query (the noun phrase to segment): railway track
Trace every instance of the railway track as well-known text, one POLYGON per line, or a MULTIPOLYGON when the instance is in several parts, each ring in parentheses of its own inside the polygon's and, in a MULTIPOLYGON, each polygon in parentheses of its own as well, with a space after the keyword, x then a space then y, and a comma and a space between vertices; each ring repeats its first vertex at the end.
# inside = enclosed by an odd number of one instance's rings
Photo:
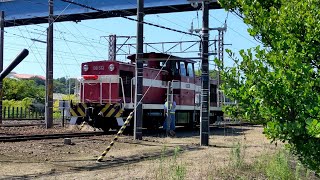
POLYGON ((82 137, 97 136, 106 135, 110 133, 100 132, 86 132, 84 133, 64 133, 54 134, 28 135, 23 135, 5 136, 0 136, 0 142, 13 142, 24 141, 35 140, 54 139, 65 138, 78 137, 82 137))

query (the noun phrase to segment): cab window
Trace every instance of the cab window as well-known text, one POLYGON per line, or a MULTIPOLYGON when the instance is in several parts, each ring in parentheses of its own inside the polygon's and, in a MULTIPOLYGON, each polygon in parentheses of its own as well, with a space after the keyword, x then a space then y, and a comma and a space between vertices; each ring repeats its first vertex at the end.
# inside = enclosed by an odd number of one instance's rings
POLYGON ((180 75, 182 76, 186 76, 186 71, 185 62, 180 62, 180 75))
POLYGON ((192 63, 188 63, 187 66, 187 75, 190 77, 194 77, 193 64, 192 63))

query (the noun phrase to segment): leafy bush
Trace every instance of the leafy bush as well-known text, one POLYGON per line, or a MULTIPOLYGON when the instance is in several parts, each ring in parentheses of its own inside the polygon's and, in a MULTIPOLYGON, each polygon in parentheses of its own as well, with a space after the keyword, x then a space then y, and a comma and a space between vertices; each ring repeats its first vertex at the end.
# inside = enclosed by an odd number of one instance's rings
POLYGON ((261 42, 264 48, 257 47, 252 49, 240 51, 241 59, 238 59, 232 52, 228 51, 228 53, 235 63, 235 66, 230 68, 223 68, 221 62, 216 61, 223 70, 222 75, 224 84, 222 88, 228 97, 237 100, 238 104, 234 106, 229 106, 224 110, 231 116, 265 124, 264 134, 273 141, 279 140, 289 143, 289 147, 294 154, 296 154, 302 163, 311 169, 320 173, 320 78, 319 74, 320 62, 320 52, 318 47, 320 46, 320 25, 319 21, 320 17, 320 8, 318 0, 301 1, 297 0, 220 0, 222 6, 242 17, 245 23, 249 25, 249 33, 261 42))

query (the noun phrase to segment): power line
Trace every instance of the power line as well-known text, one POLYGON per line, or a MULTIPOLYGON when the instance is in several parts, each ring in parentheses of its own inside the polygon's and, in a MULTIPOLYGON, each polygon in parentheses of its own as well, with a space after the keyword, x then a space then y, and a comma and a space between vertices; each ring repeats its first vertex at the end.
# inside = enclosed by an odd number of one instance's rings
MULTIPOLYGON (((160 18, 161 18, 176 25, 186 29, 189 29, 184 27, 183 26, 176 23, 165 18, 161 17, 157 14, 157 17, 160 18)), ((135 15, 131 12, 130 12, 123 10, 119 10, 121 11, 131 15, 131 16, 135 15)), ((129 1, 127 1, 129 4, 133 5, 133 9, 134 8, 138 5, 135 3, 133 3, 129 1)), ((156 8, 150 7, 149 6, 150 10, 154 9, 156 8)), ((183 22, 183 21, 181 18, 179 21, 183 22)), ((189 23, 185 22, 183 23, 187 24, 189 23)))
MULTIPOLYGON (((93 56, 97 58, 97 56, 93 53, 90 51, 90 49, 85 46, 84 46, 93 56)), ((69 30, 70 29, 67 29, 62 23, 62 27, 63 25, 67 31, 68 31, 73 35, 69 30)), ((101 55, 101 54, 100 53, 100 55, 101 55)))
MULTIPOLYGON (((66 45, 71 53, 74 59, 78 64, 80 67, 80 64, 75 57, 73 52, 66 41, 65 40, 66 45)), ((63 38, 65 38, 64 35, 65 34, 62 34, 63 38)))
MULTIPOLYGON (((31 53, 35 56, 34 57, 39 64, 43 72, 45 73, 45 72, 42 66, 41 65, 41 64, 36 56, 31 48, 29 48, 33 53, 31 53)), ((32 47, 30 46, 29 45, 29 44, 26 39, 25 37, 24 39, 25 41, 29 47, 32 47)), ((22 35, 23 35, 23 34, 19 27, 18 28, 18 29, 22 35)))
MULTIPOLYGON (((98 48, 103 48, 105 47, 93 46, 92 44, 90 45, 91 44, 86 44, 80 41, 75 41, 58 38, 55 38, 55 39, 63 41, 66 41, 77 44, 84 46, 86 46, 98 48)), ((17 36, 23 38, 29 39, 33 41, 35 40, 35 38, 29 38, 22 35, 20 35, 13 33, 5 31, 5 33, 11 34, 15 36, 17 36)), ((104 45, 104 44, 99 43, 99 44, 104 45)), ((40 35, 39 37, 37 39, 39 39, 40 35)), ((31 46, 30 47, 31 49, 31 46)))
MULTIPOLYGON (((46 36, 46 34, 44 34, 32 31, 26 29, 26 31, 27 31, 33 34, 37 34, 41 36, 38 37, 42 36, 46 36)), ((83 43, 80 41, 76 41, 66 40, 65 38, 63 39, 55 37, 54 39, 59 40, 64 40, 75 43, 81 43, 79 42, 83 43)), ((104 46, 106 46, 106 44, 102 44, 102 43, 96 41, 96 39, 91 39, 91 41, 90 42, 104 46)), ((74 38, 79 39, 79 37, 84 38, 85 38, 84 36, 80 37, 82 36, 76 36, 71 33, 68 33, 64 32, 67 34, 71 34, 74 38)), ((6 31, 5 32, 7 33, 15 35, 16 34, 6 31)), ((90 44, 92 43, 88 44, 89 47, 90 45, 90 47, 94 45, 90 44)), ((42 30, 35 29, 33 30, 40 31, 42 30)), ((90 40, 86 39, 84 40, 88 41, 90 40)), ((62 33, 65 33, 61 31, 59 31, 62 33)), ((96 45, 95 47, 97 47, 96 45)))
MULTIPOLYGON (((81 31, 77 30, 79 29, 77 28, 72 24, 72 25, 80 34, 85 40, 87 40, 87 41, 92 47, 95 47, 91 45, 93 44, 89 43, 91 42, 89 41, 84 37, 81 31)), ((98 51, 96 51, 98 50, 94 48, 95 51, 101 56, 102 56, 100 52, 98 51)))
MULTIPOLYGON (((72 53, 73 56, 76 56, 84 58, 90 57, 88 58, 92 57, 91 55, 83 54, 76 53, 72 53)), ((6 45, 6 49, 8 47, 14 48, 15 47, 25 47, 25 45, 23 44, 18 44, 12 43, 9 45, 13 45, 14 46, 10 46, 6 45)), ((55 50, 55 52, 60 52, 57 54, 65 54, 69 55, 70 53, 70 52, 58 50, 55 50)), ((39 48, 37 49, 46 50, 46 48, 42 48, 38 47, 39 48)), ((103 57, 98 57, 101 58, 103 59, 103 57)), ((44 54, 47 52, 43 52, 44 54)))
MULTIPOLYGON (((100 12, 104 12, 111 15, 111 16, 120 17, 133 21, 138 22, 140 21, 137 20, 133 18, 127 17, 118 13, 110 11, 104 11, 90 6, 78 3, 68 0, 61 0, 61 1, 76 5, 93 10, 100 12)), ((195 34, 179 30, 155 24, 143 21, 144 22, 140 22, 141 23, 156 27, 172 31, 184 34, 200 37, 200 36, 195 34)))
MULTIPOLYGON (((228 25, 226 26, 230 29, 244 38, 249 41, 256 45, 259 45, 257 43, 249 39, 240 33, 235 30, 229 26, 228 25)), ((210 14, 209 13, 210 16, 218 21, 223 24, 223 22, 222 22, 218 19, 210 14)))

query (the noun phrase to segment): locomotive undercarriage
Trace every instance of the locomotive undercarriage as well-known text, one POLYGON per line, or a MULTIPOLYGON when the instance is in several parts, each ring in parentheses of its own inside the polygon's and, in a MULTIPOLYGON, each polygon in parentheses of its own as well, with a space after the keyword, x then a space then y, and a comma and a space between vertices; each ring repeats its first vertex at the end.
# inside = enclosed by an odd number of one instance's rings
POLYGON ((91 103, 78 103, 73 105, 71 105, 70 110, 71 116, 75 118, 74 119, 71 123, 72 124, 76 124, 80 125, 84 122, 85 122, 92 127, 101 129, 104 131, 109 131, 110 127, 112 129, 117 129, 123 125, 123 121, 122 116, 124 110, 123 109, 120 104, 113 104, 109 103, 105 104, 91 103))
MULTIPOLYGON (((84 122, 93 127, 101 129, 106 132, 112 129, 119 129, 123 124, 125 119, 133 109, 122 109, 119 104, 101 104, 79 103, 72 106, 71 109, 73 116, 75 113, 80 114, 71 124, 76 124, 80 125, 84 122)), ((152 130, 156 130, 160 128, 163 124, 165 117, 162 110, 156 110, 143 110, 143 127, 152 130)), ((191 129, 196 128, 200 123, 200 111, 176 111, 176 126, 182 126, 187 127, 191 129)), ((222 120, 223 114, 221 111, 212 111, 209 120, 210 120, 210 124, 214 124, 217 120, 222 120)), ((126 130, 127 132, 131 132, 133 129, 134 119, 132 119, 126 130)))

